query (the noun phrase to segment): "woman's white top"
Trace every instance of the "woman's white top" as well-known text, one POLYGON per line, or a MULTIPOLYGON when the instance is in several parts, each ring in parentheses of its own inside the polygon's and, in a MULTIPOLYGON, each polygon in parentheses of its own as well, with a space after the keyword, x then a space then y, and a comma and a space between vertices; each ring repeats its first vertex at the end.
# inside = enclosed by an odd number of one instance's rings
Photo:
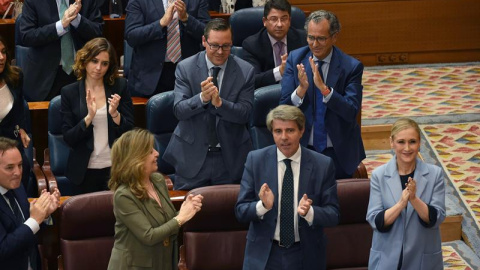
POLYGON ((88 169, 101 169, 111 167, 111 150, 108 141, 108 129, 107 108, 106 104, 101 108, 97 109, 97 111, 92 121, 93 128, 94 142, 94 148, 89 160, 88 169))
POLYGON ((12 109, 14 100, 10 90, 6 83, 4 86, 0 88, 0 122, 3 120, 10 111, 12 109))

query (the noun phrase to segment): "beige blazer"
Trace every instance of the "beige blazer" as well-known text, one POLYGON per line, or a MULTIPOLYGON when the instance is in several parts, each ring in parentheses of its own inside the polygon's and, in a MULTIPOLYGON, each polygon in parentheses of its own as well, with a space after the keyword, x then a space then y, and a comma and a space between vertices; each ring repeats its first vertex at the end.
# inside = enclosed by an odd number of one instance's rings
POLYGON ((115 231, 115 240, 108 268, 112 270, 135 269, 160 269, 162 270, 177 269, 178 257, 177 236, 179 229, 178 222, 172 218, 176 215, 175 208, 170 200, 164 178, 159 173, 154 173, 150 178, 154 185, 161 201, 163 207, 161 208, 154 199, 140 200, 132 194, 131 190, 126 186, 122 185, 115 191, 113 200, 114 212, 116 218, 115 231))

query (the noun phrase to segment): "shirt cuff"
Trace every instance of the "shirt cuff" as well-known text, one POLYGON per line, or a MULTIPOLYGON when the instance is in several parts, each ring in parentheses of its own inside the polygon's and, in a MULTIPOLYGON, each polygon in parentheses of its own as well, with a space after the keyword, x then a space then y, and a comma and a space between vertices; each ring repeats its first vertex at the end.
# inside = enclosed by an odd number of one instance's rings
POLYGON ((63 28, 63 26, 61 22, 61 20, 60 20, 56 22, 56 28, 58 36, 60 37, 67 33, 68 31, 68 26, 67 29, 63 28))
POLYGON ((276 82, 279 82, 282 78, 282 76, 280 72, 280 66, 278 66, 273 69, 273 74, 276 82))
POLYGON ((263 219, 263 217, 269 210, 264 207, 262 202, 263 201, 259 200, 256 205, 256 212, 257 216, 261 219, 263 219))
POLYGON ((202 95, 202 93, 200 93, 199 96, 200 100, 203 105, 206 105, 210 102, 205 102, 207 103, 203 102, 202 95))
POLYGON ((323 103, 327 103, 330 99, 332 95, 334 90, 333 88, 328 88, 330 89, 330 93, 326 96, 323 97, 323 103))
POLYGON ((303 218, 308 222, 308 223, 310 227, 313 223, 314 218, 314 214, 313 207, 310 207, 309 210, 305 216, 300 216, 303 218))
POLYGON ((71 25, 76 28, 78 28, 79 25, 81 20, 81 15, 79 14, 78 13, 75 19, 71 21, 71 25))
POLYGON ((26 225, 31 229, 34 234, 36 234, 40 229, 40 227, 36 220, 32 218, 28 218, 24 223, 26 225))
POLYGON ((303 102, 303 99, 298 96, 296 90, 292 92, 291 98, 292 104, 297 107, 301 106, 303 102))

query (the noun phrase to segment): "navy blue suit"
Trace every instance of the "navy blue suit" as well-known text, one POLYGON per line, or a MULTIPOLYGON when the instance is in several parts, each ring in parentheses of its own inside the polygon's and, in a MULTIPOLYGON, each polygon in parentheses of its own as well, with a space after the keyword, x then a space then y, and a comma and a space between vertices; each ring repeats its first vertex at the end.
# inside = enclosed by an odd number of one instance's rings
MULTIPOLYGON (((25 76, 24 89, 29 91, 25 93, 27 101, 38 101, 45 100, 53 85, 61 57, 61 37, 58 36, 55 24, 59 19, 59 15, 57 5, 55 0, 25 0, 19 27, 21 43, 24 46, 30 47, 26 60, 24 72, 25 76)), ((74 46, 76 51, 82 48, 86 42, 96 37, 102 36, 103 26, 103 20, 100 11, 97 7, 95 0, 82 0, 82 7, 80 11, 81 18, 79 26, 76 28, 70 25, 70 30, 73 40, 74 46)), ((74 0, 69 0, 70 4, 74 3, 74 0)))
MULTIPOLYGON (((339 160, 343 170, 348 174, 352 175, 361 161, 366 157, 364 148, 361 136, 360 127, 356 119, 357 114, 361 110, 362 98, 362 84, 363 64, 354 58, 346 54, 334 46, 327 79, 325 84, 334 89, 333 93, 330 99, 326 104, 325 123, 325 127, 333 145, 333 148, 339 160)), ((314 91, 320 94, 318 89, 313 82, 313 77, 311 67, 308 59, 313 55, 308 46, 290 52, 288 57, 286 69, 281 83, 282 89, 280 104, 287 104, 292 105, 291 97, 292 93, 299 85, 297 64, 303 63, 309 82, 309 87, 300 108, 306 116, 306 125, 304 134, 301 141, 302 145, 307 145, 311 133, 313 122, 313 109, 314 91)))
MULTIPOLYGON (((244 50, 244 54, 243 58, 254 66, 256 75, 255 76, 255 88, 271 85, 277 83, 272 70, 276 67, 273 55, 273 49, 266 28, 264 27, 257 33, 245 39, 242 44, 244 50)), ((290 52, 303 46, 307 45, 305 31, 290 27, 290 28, 287 34, 287 52, 290 52)))
MULTIPOLYGON (((28 257, 33 248, 37 255, 37 269, 40 269, 40 256, 38 252, 37 241, 36 236, 28 226, 24 224, 17 226, 15 222, 15 216, 3 196, 0 195, 0 265, 2 270, 24 270, 28 269, 28 257)), ((28 202, 26 193, 23 187, 21 186, 14 190, 16 199, 25 218, 25 220, 30 217, 29 208, 30 206, 28 202)))
MULTIPOLYGON (((133 47, 132 61, 128 81, 128 89, 144 95, 149 96, 153 94, 159 81, 164 63, 165 59, 167 44, 167 27, 162 28, 159 22, 164 15, 165 11, 161 0, 156 1, 144 0, 130 0, 127 7, 127 13, 125 21, 125 38, 130 46, 133 47)), ((186 7, 188 15, 188 20, 185 27, 181 21, 179 24, 180 29, 182 60, 193 55, 201 50, 201 39, 205 25, 210 19, 208 11, 208 3, 204 0, 185 0, 186 7)))
MULTIPOLYGON (((273 145, 249 153, 241 182, 241 187, 235 211, 236 216, 239 221, 245 223, 250 223, 247 239, 243 269, 265 269, 269 256, 275 231, 279 207, 278 190, 277 146, 273 145), (256 213, 256 205, 259 200, 258 194, 263 183, 267 183, 275 197, 273 208, 260 219, 256 213)), ((313 201, 314 220, 312 226, 309 226, 307 221, 302 218, 298 217, 298 227, 301 247, 303 251, 303 269, 326 269, 326 238, 323 232, 323 227, 335 226, 339 221, 339 208, 336 182, 334 178, 334 166, 331 159, 323 155, 302 147, 300 167, 300 176, 298 190, 298 199, 302 198, 303 194, 307 194, 313 201)))

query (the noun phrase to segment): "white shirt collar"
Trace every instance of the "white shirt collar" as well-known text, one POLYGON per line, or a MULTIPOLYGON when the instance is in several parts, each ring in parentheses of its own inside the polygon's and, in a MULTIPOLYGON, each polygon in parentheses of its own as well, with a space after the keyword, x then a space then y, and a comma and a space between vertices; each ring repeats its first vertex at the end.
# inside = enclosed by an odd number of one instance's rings
POLYGON ((277 147, 277 162, 283 162, 283 160, 288 158, 289 159, 293 161, 293 162, 300 163, 301 155, 301 148, 302 148, 299 144, 299 147, 295 154, 290 157, 286 157, 277 147))

